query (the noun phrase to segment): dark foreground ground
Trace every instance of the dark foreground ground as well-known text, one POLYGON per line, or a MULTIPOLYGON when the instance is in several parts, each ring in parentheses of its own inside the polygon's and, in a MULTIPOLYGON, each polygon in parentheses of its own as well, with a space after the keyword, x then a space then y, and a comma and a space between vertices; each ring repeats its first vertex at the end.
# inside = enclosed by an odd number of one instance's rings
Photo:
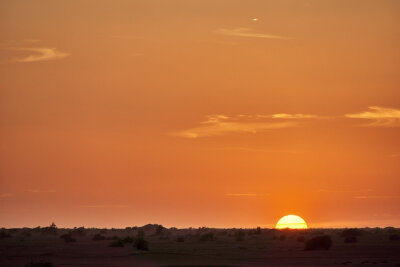
POLYGON ((59 229, 55 227, 14 229, 0 229, 0 266, 144 266, 266 266, 400 266, 400 230, 393 228, 380 229, 376 228, 358 229, 318 229, 295 231, 279 231, 271 229, 211 229, 207 228, 193 229, 167 229, 157 225, 145 225, 147 226, 122 229, 87 229, 83 228, 65 229, 59 229), (318 236, 326 236, 321 240, 310 244, 310 240, 318 236), (308 243, 310 250, 304 250, 308 243))

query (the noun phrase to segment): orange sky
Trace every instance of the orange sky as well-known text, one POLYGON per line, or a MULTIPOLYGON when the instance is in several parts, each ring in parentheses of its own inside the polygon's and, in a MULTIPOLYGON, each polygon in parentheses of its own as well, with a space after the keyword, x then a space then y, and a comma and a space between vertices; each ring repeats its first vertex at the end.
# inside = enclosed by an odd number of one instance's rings
POLYGON ((2 0, 0 7, 0 226, 11 227, 48 225, 53 221, 60 226, 122 227, 152 223, 181 227, 192 226, 240 227, 273 226, 282 215, 295 214, 302 216, 310 227, 347 226, 400 226, 400 2, 396 0, 152 0, 20 1, 2 0))

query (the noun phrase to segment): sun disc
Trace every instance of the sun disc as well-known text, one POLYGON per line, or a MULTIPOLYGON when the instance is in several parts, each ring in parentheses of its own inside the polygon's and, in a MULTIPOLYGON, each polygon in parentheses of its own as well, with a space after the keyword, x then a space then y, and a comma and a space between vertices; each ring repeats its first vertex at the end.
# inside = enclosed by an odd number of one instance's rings
POLYGON ((307 229, 308 227, 305 221, 300 217, 296 215, 288 215, 283 217, 277 222, 275 229, 286 229, 288 228, 291 229, 307 229))

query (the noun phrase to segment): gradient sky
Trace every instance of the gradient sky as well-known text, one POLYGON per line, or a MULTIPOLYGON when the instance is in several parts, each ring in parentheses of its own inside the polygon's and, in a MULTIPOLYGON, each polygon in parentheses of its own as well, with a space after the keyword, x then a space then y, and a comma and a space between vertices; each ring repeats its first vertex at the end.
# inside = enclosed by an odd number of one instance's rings
POLYGON ((375 226, 400 225, 400 0, 159 0, 57 0, 19 1, 1 0, 0 9, 0 226, 11 227, 48 225, 53 221, 60 226, 121 227, 154 223, 179 227, 193 226, 238 227, 272 226, 284 215, 295 214, 304 218, 310 227, 375 226))

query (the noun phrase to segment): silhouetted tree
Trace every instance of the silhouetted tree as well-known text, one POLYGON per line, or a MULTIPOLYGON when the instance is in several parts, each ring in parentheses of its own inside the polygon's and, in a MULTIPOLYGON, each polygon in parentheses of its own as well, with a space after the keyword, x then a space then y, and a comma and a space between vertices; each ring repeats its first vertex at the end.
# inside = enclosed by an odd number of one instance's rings
POLYGON ((323 235, 321 236, 317 236, 312 238, 305 243, 305 250, 327 250, 331 248, 332 242, 331 237, 327 235, 323 235))

